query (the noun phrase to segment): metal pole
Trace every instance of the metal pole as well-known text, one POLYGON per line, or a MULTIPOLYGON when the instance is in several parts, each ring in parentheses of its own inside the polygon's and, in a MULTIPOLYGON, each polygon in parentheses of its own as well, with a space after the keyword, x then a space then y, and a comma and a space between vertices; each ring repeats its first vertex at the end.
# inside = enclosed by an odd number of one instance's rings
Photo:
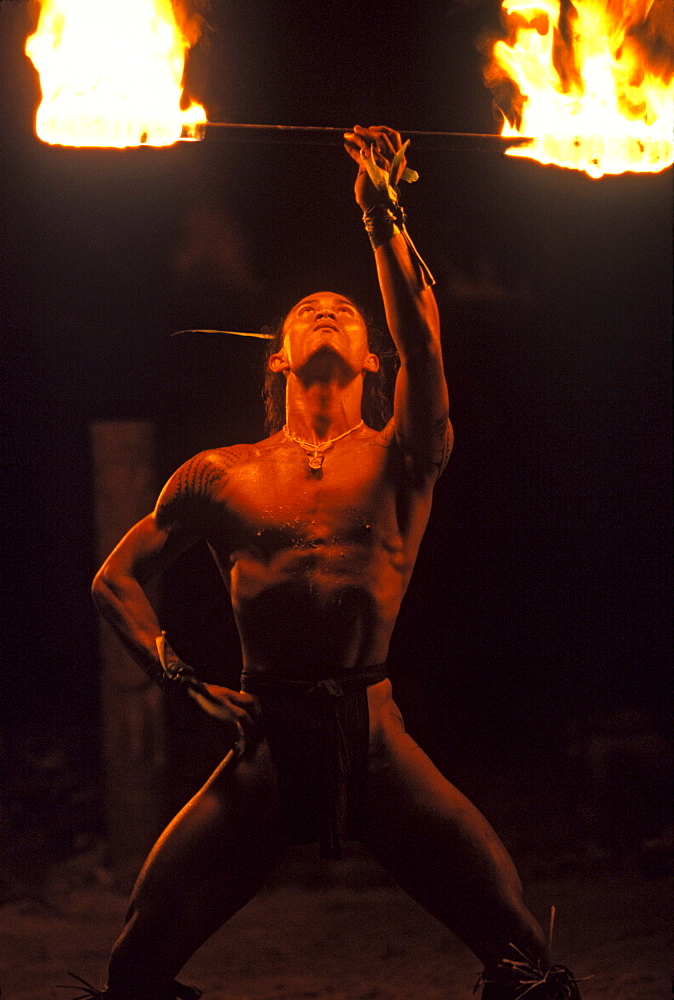
MULTIPOLYGON (((289 144, 329 145, 342 145, 344 133, 352 129, 329 126, 306 126, 204 122, 193 127, 192 134, 198 140, 234 142, 283 142, 289 144)), ((496 134, 440 131, 402 130, 403 138, 412 140, 414 148, 501 152, 510 146, 522 145, 531 141, 531 137, 505 137, 496 134)))

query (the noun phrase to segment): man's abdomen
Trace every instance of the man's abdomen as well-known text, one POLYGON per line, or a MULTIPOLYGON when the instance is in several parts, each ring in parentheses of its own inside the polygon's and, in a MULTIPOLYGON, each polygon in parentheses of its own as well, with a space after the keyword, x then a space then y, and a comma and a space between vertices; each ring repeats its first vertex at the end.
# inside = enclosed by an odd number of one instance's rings
POLYGON ((270 671, 281 676, 314 678, 328 677, 337 672, 368 664, 384 662, 392 627, 373 593, 355 584, 344 585, 318 597, 310 581, 286 581, 265 588, 252 599, 238 603, 235 614, 241 639, 246 669, 270 671))

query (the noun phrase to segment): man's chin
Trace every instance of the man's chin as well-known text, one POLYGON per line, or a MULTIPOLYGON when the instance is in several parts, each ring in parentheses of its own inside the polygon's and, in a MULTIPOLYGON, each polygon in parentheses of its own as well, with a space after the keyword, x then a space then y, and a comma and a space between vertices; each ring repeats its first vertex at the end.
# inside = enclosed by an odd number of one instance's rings
POLYGON ((302 372, 314 377, 333 377, 351 370, 347 360, 333 344, 321 344, 307 357, 302 367, 302 372))
POLYGON ((325 354, 327 356, 332 355, 338 357, 342 357, 341 353, 335 343, 331 341, 320 342, 320 340, 309 354, 308 359, 314 358, 316 356, 325 354))

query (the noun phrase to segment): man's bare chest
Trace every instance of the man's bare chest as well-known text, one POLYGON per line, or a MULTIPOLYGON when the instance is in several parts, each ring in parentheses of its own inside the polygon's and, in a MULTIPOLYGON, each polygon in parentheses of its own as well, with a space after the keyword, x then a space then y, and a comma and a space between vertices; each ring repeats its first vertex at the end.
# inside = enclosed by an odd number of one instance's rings
POLYGON ((395 533, 395 483, 391 476, 385 449, 374 447, 349 448, 328 453, 320 470, 311 469, 306 453, 298 447, 288 446, 266 454, 233 470, 221 497, 223 513, 221 537, 212 539, 216 546, 248 546, 252 544, 267 550, 354 542, 364 544, 375 537, 395 533))

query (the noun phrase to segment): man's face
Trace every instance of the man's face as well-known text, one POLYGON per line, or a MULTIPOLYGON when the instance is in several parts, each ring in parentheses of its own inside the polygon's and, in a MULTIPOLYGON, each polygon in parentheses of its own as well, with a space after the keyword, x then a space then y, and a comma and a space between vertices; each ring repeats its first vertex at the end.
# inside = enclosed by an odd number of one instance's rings
POLYGON ((299 301, 288 314, 284 323, 282 348, 272 359, 283 359, 285 367, 299 373, 310 361, 320 358, 338 355, 342 366, 351 370, 355 376, 364 370, 377 370, 379 360, 369 351, 366 324, 355 306, 345 297, 332 292, 320 292, 308 296, 299 301))

